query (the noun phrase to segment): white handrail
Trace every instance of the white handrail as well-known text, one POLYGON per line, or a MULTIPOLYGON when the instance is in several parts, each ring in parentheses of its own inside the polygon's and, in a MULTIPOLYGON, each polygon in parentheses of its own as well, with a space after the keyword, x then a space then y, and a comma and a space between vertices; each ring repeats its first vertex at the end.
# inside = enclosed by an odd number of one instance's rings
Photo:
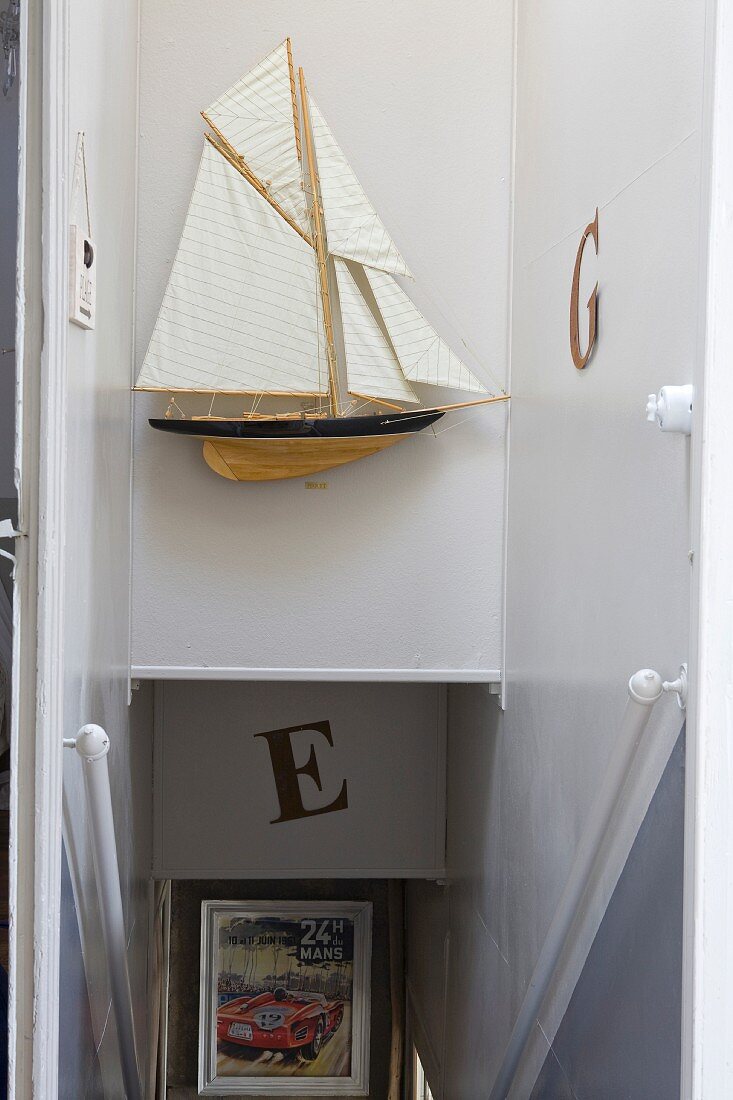
POLYGON ((664 684, 658 673, 649 669, 641 669, 630 678, 628 686, 628 699, 617 743, 599 793, 595 799, 568 878, 538 958, 503 1057, 502 1063, 490 1094, 490 1100, 505 1100, 510 1094, 517 1070, 551 984, 555 970, 568 942, 571 932, 589 886, 600 869, 598 865, 603 857, 603 842, 621 799, 626 779, 632 769, 639 745, 655 704, 666 689, 675 691, 675 684, 664 684))
POLYGON ((91 834, 94 866, 113 1005, 116 1023, 122 1074, 127 1100, 143 1100, 137 1058, 126 938, 107 757, 110 744, 108 736, 102 727, 89 723, 81 728, 76 738, 64 739, 65 747, 75 748, 82 760, 91 834))

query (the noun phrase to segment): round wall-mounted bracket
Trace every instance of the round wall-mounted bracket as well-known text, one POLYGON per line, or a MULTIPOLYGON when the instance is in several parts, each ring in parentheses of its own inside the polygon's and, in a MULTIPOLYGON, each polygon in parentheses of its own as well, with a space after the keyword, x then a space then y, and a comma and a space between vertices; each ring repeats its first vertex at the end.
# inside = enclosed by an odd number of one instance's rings
POLYGON ((669 693, 675 693, 677 697, 677 702, 680 709, 685 710, 686 708, 688 689, 688 682, 687 663, 680 664, 679 677, 673 681, 667 681, 663 682, 662 687, 663 691, 669 693))
POLYGON ((98 725, 89 722, 81 728, 75 738, 63 738, 63 747, 76 749, 80 756, 88 762, 96 762, 108 754, 110 746, 109 737, 104 729, 98 725))
POLYGON ((674 432, 691 435, 694 390, 692 384, 678 386, 663 386, 658 394, 648 394, 646 408, 647 420, 652 423, 656 422, 661 430, 665 432, 674 432))

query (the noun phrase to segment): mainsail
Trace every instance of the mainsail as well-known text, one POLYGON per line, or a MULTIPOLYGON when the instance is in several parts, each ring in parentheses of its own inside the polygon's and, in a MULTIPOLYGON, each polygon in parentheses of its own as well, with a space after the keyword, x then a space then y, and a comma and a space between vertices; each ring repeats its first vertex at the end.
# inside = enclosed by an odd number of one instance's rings
POLYGON ((304 230, 308 228, 306 205, 302 184, 295 89, 287 40, 279 46, 259 64, 208 107, 204 114, 224 136, 279 205, 304 230))
POLYGON ((485 387, 430 325, 402 288, 388 274, 364 268, 386 328, 405 376, 410 381, 430 384, 447 388, 482 394, 489 393, 485 387))
POLYGON ((137 383, 137 388, 218 393, 255 393, 320 394, 326 391, 327 374, 312 249, 215 149, 205 144, 184 229, 153 335, 137 383))
POLYGON ((348 387, 350 392, 358 395, 418 403, 419 400, 407 382, 395 355, 344 261, 335 258, 335 266, 343 331, 348 387))
POLYGON ((308 101, 318 165, 319 178, 330 253, 393 274, 411 276, 406 263, 366 195, 319 109, 309 94, 308 101))

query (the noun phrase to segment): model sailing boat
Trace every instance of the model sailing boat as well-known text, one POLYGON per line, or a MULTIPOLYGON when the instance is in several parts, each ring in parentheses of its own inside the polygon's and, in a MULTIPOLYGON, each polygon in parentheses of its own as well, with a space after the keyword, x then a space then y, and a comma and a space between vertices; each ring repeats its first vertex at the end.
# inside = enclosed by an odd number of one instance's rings
POLYGON ((202 114, 209 128, 180 244, 136 389, 167 392, 171 399, 164 418, 149 420, 155 429, 202 438, 204 459, 216 473, 233 480, 269 480, 304 476, 374 454, 428 427, 451 409, 506 400, 505 392, 491 393, 433 330, 394 277, 411 276, 403 259, 359 183, 299 73, 299 104, 289 38, 202 114), (422 408, 411 383, 426 383, 481 396, 451 405, 422 408), (236 419, 213 415, 216 395, 240 395, 252 398, 250 409, 236 419), (208 415, 185 418, 176 397, 183 393, 212 395, 208 415), (277 414, 257 411, 264 396, 299 399, 300 411, 277 414))

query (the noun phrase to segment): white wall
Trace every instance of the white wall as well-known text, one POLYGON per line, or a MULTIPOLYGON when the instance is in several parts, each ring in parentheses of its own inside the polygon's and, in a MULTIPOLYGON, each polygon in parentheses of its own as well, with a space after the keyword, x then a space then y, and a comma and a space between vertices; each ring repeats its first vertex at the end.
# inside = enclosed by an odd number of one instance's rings
MULTIPOLYGON (((417 1005, 439 1064, 437 1092, 448 1100, 487 1097, 617 735, 629 674, 648 665, 670 677, 687 655, 689 564, 688 504, 689 444, 680 436, 664 435, 643 419, 647 392, 693 379, 698 318, 703 0, 683 5, 560 1, 554 5, 519 4, 518 29, 512 380, 513 399, 509 489, 507 628, 507 710, 503 717, 478 688, 458 687, 449 691, 448 905, 442 931, 451 945, 444 1016, 418 994, 417 1005), (598 205, 600 256, 587 249, 581 304, 597 278, 600 283, 600 331, 596 352, 585 372, 575 371, 569 352, 568 309, 575 250, 598 205)), ((422 959, 438 949, 434 924, 423 918, 425 899, 415 890, 411 897, 413 991, 425 988, 422 959)), ((649 731, 682 721, 674 703, 667 698, 657 708, 649 731)), ((649 1043, 646 1057, 666 1056, 649 1043)))
MULTIPOLYGON (((136 699, 137 714, 132 726, 127 704, 129 636, 129 514, 134 251, 135 245, 137 25, 136 5, 72 0, 69 6, 69 179, 72 172, 78 130, 85 130, 91 220, 97 255, 97 323, 93 332, 69 324, 67 366, 65 559, 64 690, 64 735, 73 736, 85 721, 104 725, 112 740, 109 761, 135 1003, 142 1038, 145 1024, 145 957, 148 913, 146 881, 150 868, 151 699, 136 699)), ((108 1024, 109 990, 98 912, 80 759, 69 751, 64 760, 64 830, 81 934, 95 1043, 99 1047, 107 1098, 122 1094, 116 1071, 114 1022, 108 1024)), ((61 1048, 61 1079, 65 1078, 67 1051, 61 1048)), ((69 931, 62 929, 62 962, 69 931)), ((66 1008, 62 984, 61 1013, 66 1008)))
MULTIPOLYGON (((435 439, 430 431, 384 455, 327 473, 328 492, 305 492, 303 481, 250 485, 232 484, 216 477, 201 461, 200 444, 166 437, 149 429, 145 417, 162 414, 165 396, 136 396, 133 662, 144 675, 166 675, 166 668, 239 667, 257 679, 257 669, 399 669, 440 680, 448 669, 487 679, 500 663, 500 633, 504 407, 499 406, 441 421, 449 430, 435 439)), ((224 0, 202 12, 197 0, 145 0, 142 6, 140 195, 137 362, 144 356, 182 226, 202 141, 198 111, 289 34, 312 91, 416 275, 416 298, 437 327, 460 348, 463 340, 501 381, 505 372, 508 255, 511 55, 511 4, 464 0, 457 9, 438 0, 301 4, 291 0, 224 0)))

